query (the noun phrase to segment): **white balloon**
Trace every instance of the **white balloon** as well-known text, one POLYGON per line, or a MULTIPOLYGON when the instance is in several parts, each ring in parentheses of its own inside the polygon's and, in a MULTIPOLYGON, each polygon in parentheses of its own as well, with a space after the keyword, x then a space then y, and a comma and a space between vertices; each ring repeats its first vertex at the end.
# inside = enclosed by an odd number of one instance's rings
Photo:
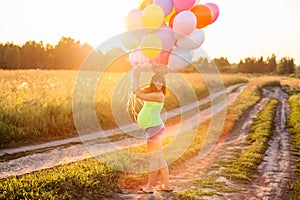
POLYGON ((172 28, 173 26, 174 36, 177 39, 185 35, 189 35, 195 29, 197 24, 197 20, 195 15, 193 12, 185 10, 177 14, 174 18, 172 28))
POLYGON ((185 50, 180 48, 175 48, 171 53, 168 62, 168 67, 175 69, 181 69, 187 67, 192 60, 193 56, 193 52, 189 50, 185 50))
POLYGON ((186 50, 191 50, 199 48, 203 43, 205 38, 204 31, 203 31, 199 29, 195 29, 192 33, 186 36, 184 36, 178 39, 176 45, 180 48, 186 50))

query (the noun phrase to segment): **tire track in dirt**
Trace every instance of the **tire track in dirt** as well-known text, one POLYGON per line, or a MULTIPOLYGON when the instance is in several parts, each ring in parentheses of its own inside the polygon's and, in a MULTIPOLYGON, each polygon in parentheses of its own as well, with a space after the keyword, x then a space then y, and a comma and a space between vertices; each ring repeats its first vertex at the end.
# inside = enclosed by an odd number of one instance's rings
MULTIPOLYGON (((289 193, 288 187, 290 183, 295 176, 294 172, 295 166, 291 152, 292 148, 290 136, 288 133, 286 125, 288 113, 289 113, 288 95, 283 92, 279 87, 274 88, 263 89, 263 97, 259 102, 266 102, 260 106, 262 110, 269 99, 274 98, 278 99, 278 103, 276 110, 275 118, 273 119, 274 129, 262 162, 257 168, 257 172, 251 182, 247 184, 237 183, 233 182, 222 176, 222 167, 217 169, 213 169, 207 172, 202 178, 212 175, 219 181, 225 182, 230 187, 238 190, 238 192, 227 193, 218 192, 217 195, 211 196, 202 196, 203 199, 212 200, 226 199, 235 200, 267 200, 271 199, 278 200, 282 200, 289 199, 290 194, 289 193)), ((237 127, 240 128, 244 126, 244 124, 248 124, 247 128, 239 131, 238 129, 234 130, 228 138, 228 144, 225 141, 222 152, 229 152, 235 149, 243 151, 247 146, 242 147, 241 143, 245 142, 251 123, 242 123, 245 121, 242 119, 237 127), (236 137, 240 139, 234 140, 230 140, 236 137)), ((225 154, 222 159, 231 158, 230 154, 225 154)))
MULTIPOLYGON (((272 97, 278 99, 278 104, 276 109, 276 113, 274 121, 275 126, 268 148, 265 153, 263 161, 258 167, 258 171, 251 183, 244 186, 245 192, 238 194, 230 196, 230 199, 240 199, 240 198, 252 200, 260 199, 269 200, 267 199, 278 200, 289 199, 291 194, 288 189, 291 182, 295 177, 294 171, 295 169, 295 165, 293 157, 291 154, 292 146, 290 136, 287 129, 287 117, 290 111, 288 100, 287 102, 288 96, 282 92, 280 88, 274 88, 272 97)), ((268 95, 269 92, 264 92, 268 95)))

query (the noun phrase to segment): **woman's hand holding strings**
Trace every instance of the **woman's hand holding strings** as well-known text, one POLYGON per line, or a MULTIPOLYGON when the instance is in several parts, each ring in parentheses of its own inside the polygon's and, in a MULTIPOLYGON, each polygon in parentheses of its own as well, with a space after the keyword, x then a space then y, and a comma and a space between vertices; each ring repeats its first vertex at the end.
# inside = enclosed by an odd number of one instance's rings
POLYGON ((133 91, 135 94, 135 91, 139 89, 139 80, 141 71, 141 67, 137 66, 139 67, 134 68, 133 73, 133 91))

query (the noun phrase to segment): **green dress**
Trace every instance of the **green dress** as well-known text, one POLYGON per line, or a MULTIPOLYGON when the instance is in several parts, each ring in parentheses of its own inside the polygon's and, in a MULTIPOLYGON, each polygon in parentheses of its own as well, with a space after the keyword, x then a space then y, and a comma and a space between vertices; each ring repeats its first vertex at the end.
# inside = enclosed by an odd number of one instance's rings
POLYGON ((141 110, 138 115, 138 123, 141 128, 145 130, 146 129, 150 127, 161 125, 163 124, 163 120, 161 118, 160 114, 162 110, 164 104, 163 102, 145 101, 144 100, 144 104, 141 110))

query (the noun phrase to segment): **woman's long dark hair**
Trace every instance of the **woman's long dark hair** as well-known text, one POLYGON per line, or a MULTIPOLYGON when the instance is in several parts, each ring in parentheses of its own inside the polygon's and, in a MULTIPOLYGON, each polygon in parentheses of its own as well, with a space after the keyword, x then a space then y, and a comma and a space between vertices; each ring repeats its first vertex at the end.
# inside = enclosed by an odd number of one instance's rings
POLYGON ((149 93, 162 91, 165 96, 166 94, 166 82, 164 76, 159 74, 156 74, 152 76, 150 84, 147 88, 143 89, 144 94, 145 93, 149 93), (156 80, 157 82, 157 80, 162 82, 163 84, 162 88, 160 89, 162 90, 158 90, 154 83, 156 80))

